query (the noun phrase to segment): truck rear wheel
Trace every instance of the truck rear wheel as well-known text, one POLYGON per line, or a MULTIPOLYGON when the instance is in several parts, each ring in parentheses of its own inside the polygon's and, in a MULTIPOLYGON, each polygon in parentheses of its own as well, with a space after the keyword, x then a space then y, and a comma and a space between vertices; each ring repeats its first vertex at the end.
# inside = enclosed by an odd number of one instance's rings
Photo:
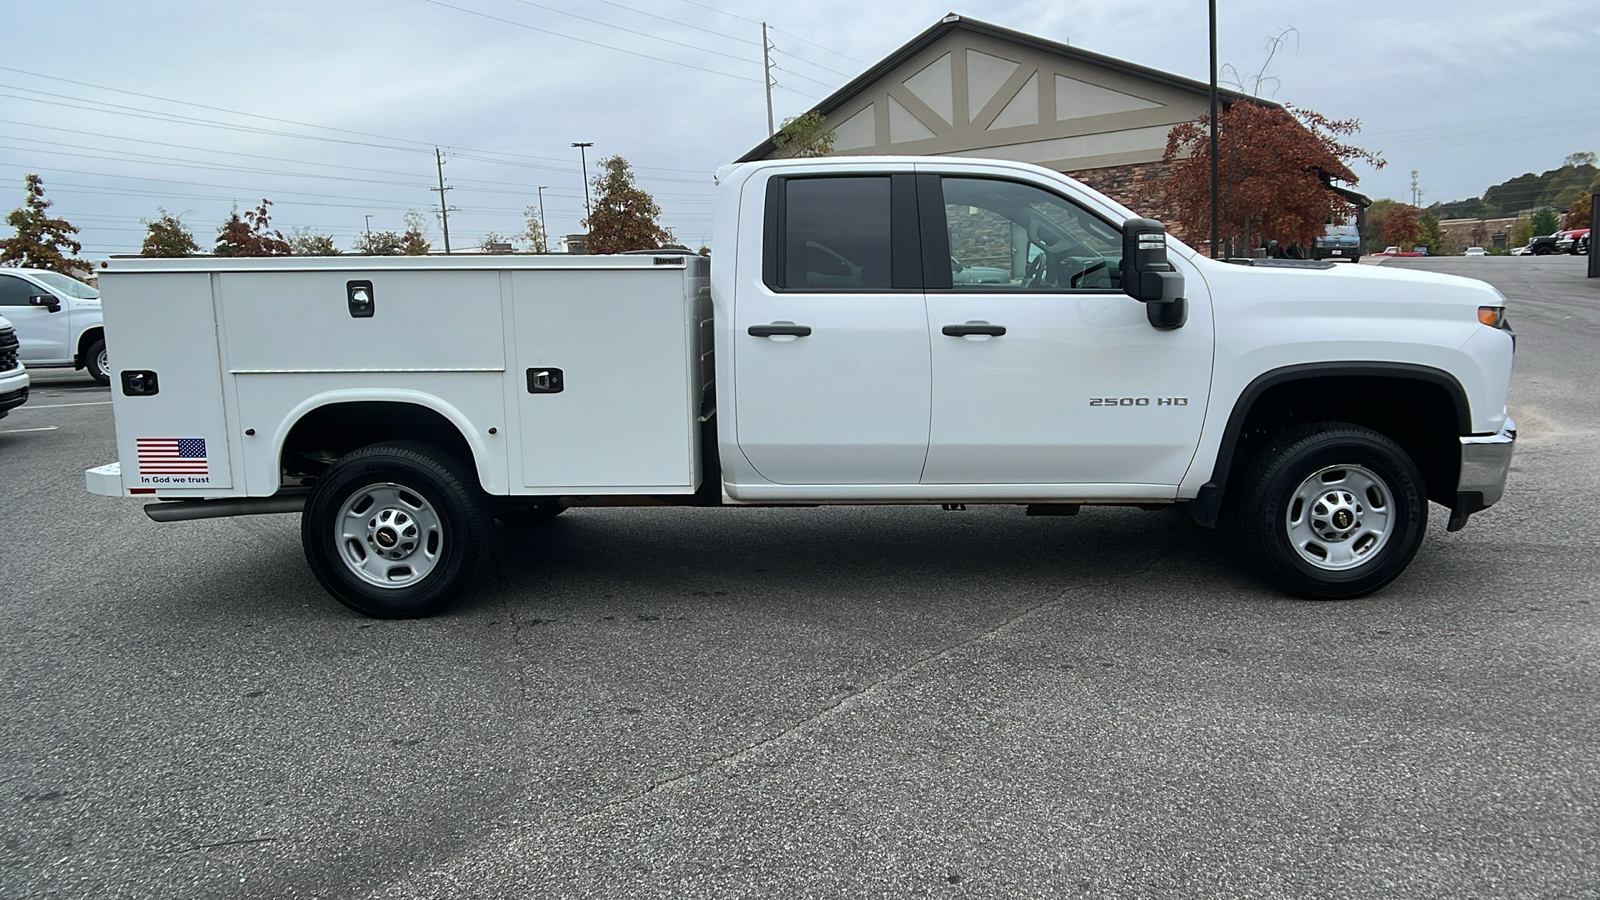
POLYGON ((1240 508, 1242 538, 1253 555, 1269 573, 1297 595, 1312 599, 1350 599, 1375 592, 1397 577, 1414 558, 1426 529, 1427 504, 1422 475, 1405 451, 1387 437, 1365 428, 1339 423, 1326 423, 1285 431, 1270 442, 1256 458, 1243 484, 1240 508))
POLYGON ((425 444, 392 443, 369 446, 340 457, 322 476, 302 516, 302 541, 308 563, 324 588, 347 607, 375 618, 410 618, 436 614, 468 584, 487 546, 493 521, 469 468, 451 455, 425 444))

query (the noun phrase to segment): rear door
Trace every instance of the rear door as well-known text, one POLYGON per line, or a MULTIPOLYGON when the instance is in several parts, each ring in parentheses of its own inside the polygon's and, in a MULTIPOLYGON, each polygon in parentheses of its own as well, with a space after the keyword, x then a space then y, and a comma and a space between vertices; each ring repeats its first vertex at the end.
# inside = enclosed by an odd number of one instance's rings
POLYGON ((824 164, 813 173, 791 168, 767 181, 758 208, 764 218, 758 246, 741 246, 739 258, 762 261, 739 269, 734 331, 736 431, 739 448, 759 476, 778 484, 917 484, 926 455, 930 412, 930 353, 927 317, 922 293, 914 176, 907 164, 832 176, 824 164))

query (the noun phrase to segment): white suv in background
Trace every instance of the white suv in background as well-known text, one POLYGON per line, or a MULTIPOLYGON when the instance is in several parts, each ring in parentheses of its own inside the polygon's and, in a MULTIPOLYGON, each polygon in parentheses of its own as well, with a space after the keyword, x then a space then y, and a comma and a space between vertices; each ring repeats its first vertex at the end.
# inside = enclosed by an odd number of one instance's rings
POLYGON ((0 317, 0 418, 4 418, 10 410, 26 402, 30 384, 29 377, 18 355, 18 343, 12 325, 7 319, 0 317))
POLYGON ((110 373, 104 338, 100 297, 97 289, 74 278, 51 271, 25 268, 0 268, 0 313, 11 321, 20 344, 20 359, 24 364, 34 367, 70 366, 84 370, 101 385, 109 384, 110 373))

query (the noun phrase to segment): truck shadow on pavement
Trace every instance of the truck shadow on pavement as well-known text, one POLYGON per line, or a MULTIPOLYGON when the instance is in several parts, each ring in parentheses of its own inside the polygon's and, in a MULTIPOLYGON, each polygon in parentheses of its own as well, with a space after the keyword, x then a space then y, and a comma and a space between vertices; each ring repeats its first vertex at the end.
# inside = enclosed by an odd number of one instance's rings
POLYGON ((786 510, 580 509, 534 529, 499 528, 488 570, 457 607, 462 612, 501 600, 517 608, 536 610, 543 604, 579 606, 628 598, 658 603, 675 596, 721 596, 747 603, 788 602, 799 597, 820 602, 926 602, 928 598, 1069 591, 1132 583, 1160 593, 1210 591, 1275 594, 1216 533, 1197 526, 1183 512, 1087 508, 1077 517, 1025 517, 1019 507, 1001 506, 946 512, 934 507, 844 507, 786 510))

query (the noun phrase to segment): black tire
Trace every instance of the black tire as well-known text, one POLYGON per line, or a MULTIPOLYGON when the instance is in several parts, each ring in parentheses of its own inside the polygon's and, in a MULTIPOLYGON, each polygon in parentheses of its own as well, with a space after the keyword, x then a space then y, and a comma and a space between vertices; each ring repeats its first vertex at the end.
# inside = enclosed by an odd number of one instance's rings
POLYGON ((1534 255, 1549 255, 1552 253, 1552 249, 1547 246, 1541 246, 1534 251, 1534 255))
POLYGON ((489 544, 492 520, 472 468, 449 454, 427 444, 398 442, 368 446, 341 457, 322 475, 302 517, 302 542, 308 563, 324 588, 347 607, 373 618, 417 618, 438 613, 468 585, 489 544))
POLYGON ((104 339, 96 339, 87 348, 83 357, 86 372, 92 379, 102 386, 110 385, 110 373, 106 353, 106 345, 104 339))
POLYGON ((1426 530, 1428 509, 1422 474, 1400 446, 1373 430, 1342 423, 1323 423, 1284 431, 1267 444, 1247 469, 1238 509, 1240 534, 1248 551, 1268 573, 1294 594, 1310 599, 1329 600, 1356 598, 1377 591, 1396 578, 1414 558, 1426 530))
POLYGON ((497 502, 492 510, 494 518, 510 528, 522 529, 535 527, 547 523, 564 512, 566 508, 550 498, 526 498, 525 500, 509 499, 497 502))

